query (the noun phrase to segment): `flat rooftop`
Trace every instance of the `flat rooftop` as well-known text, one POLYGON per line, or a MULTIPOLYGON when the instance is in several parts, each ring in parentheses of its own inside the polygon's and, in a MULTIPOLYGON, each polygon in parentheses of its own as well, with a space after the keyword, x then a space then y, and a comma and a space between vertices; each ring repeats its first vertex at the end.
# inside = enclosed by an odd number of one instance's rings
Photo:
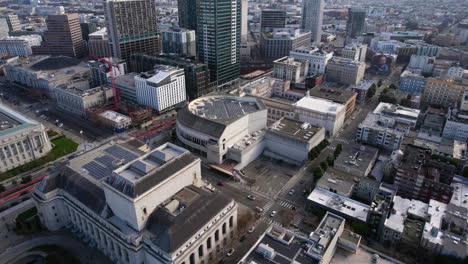
POLYGON ((314 259, 306 254, 305 250, 303 249, 304 243, 307 238, 299 236, 288 230, 278 226, 271 225, 243 259, 243 263, 247 263, 270 264, 275 263, 288 264, 292 263, 309 264, 318 264, 319 260, 314 259), (266 253, 269 256, 265 256, 266 253))
POLYGON ((367 221, 367 216, 371 206, 366 205, 342 195, 337 194, 326 190, 319 187, 316 187, 308 197, 308 201, 311 201, 315 203, 319 204, 324 207, 327 207, 351 218, 357 219, 363 222, 367 221))
POLYGON ((350 196, 355 185, 358 181, 358 177, 357 177, 345 172, 343 172, 334 168, 329 168, 319 180, 316 185, 316 186, 326 190, 331 191, 338 194, 346 196, 350 196))
POLYGON ((295 106, 314 111, 319 112, 323 114, 335 114, 335 115, 343 110, 345 106, 342 104, 336 103, 330 100, 323 99, 317 97, 308 96, 304 97, 294 104, 295 106))
POLYGON ((34 125, 38 125, 37 122, 25 116, 9 107, 5 105, 0 103, 0 136, 20 130, 34 125))
POLYGON ((309 141, 319 131, 324 128, 311 125, 307 123, 295 120, 288 118, 282 118, 276 122, 270 127, 269 131, 273 131, 285 135, 301 140, 309 141))
POLYGON ((411 206, 411 201, 410 199, 406 199, 399 196, 395 196, 394 198, 393 205, 393 209, 389 216, 385 221, 385 225, 386 227, 396 231, 402 233, 404 229, 404 225, 408 211, 411 206))
POLYGON ((356 93, 352 91, 340 89, 324 87, 323 86, 319 86, 315 88, 308 91, 310 96, 327 99, 337 103, 344 104, 346 104, 349 100, 355 96, 356 96, 356 93))
POLYGON ((127 116, 121 114, 114 111, 109 110, 100 114, 100 116, 118 123, 126 121, 131 121, 131 118, 127 116))
POLYGON ((115 84, 118 85, 122 85, 126 86, 135 87, 135 76, 137 76, 140 74, 138 73, 133 72, 128 74, 120 75, 115 77, 115 84))
POLYGON ((372 167, 377 159, 379 151, 377 148, 371 146, 354 143, 350 143, 352 144, 344 145, 342 153, 336 158, 335 162, 335 166, 342 171, 349 172, 357 176, 367 176, 366 173, 370 172, 369 168, 372 167))
POLYGON ((189 110, 194 114, 207 119, 216 120, 227 120, 236 119, 251 113, 259 111, 265 109, 262 103, 260 103, 257 99, 251 98, 239 97, 210 96, 206 97, 203 97, 191 102, 189 105, 189 110))
POLYGON ((412 121, 416 121, 418 118, 420 113, 420 109, 416 109, 388 103, 385 103, 381 102, 375 109, 373 112, 375 114, 379 114, 400 119, 407 119, 412 121))

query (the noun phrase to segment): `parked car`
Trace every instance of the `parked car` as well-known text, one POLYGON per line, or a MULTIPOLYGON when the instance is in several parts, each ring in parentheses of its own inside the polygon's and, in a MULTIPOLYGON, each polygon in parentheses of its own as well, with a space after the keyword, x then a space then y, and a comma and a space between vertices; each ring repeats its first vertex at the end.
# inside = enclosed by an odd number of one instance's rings
POLYGON ((227 256, 229 256, 234 255, 232 254, 236 251, 234 250, 236 249, 232 248, 227 252, 227 256))
POLYGON ((218 184, 216 185, 220 186, 224 186, 224 183, 221 181, 220 181, 216 183, 218 184))
POLYGON ((305 182, 305 180, 301 180, 300 183, 300 184, 304 184, 305 182))
POLYGON ((247 198, 250 200, 254 201, 256 198, 256 197, 252 195, 248 195, 247 198))

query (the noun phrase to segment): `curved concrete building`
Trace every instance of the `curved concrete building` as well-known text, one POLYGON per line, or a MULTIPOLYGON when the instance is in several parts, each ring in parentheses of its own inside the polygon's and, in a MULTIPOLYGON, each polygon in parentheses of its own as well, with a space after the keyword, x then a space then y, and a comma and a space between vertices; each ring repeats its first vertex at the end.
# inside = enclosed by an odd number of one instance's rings
POLYGON ((263 148, 253 147, 259 144, 264 144, 262 135, 264 134, 267 127, 267 109, 261 101, 255 98, 251 98, 220 95, 202 97, 194 100, 178 113, 177 122, 177 135, 178 139, 193 151, 206 158, 209 163, 220 164, 229 159, 235 160, 241 164, 248 163, 259 155, 258 151, 263 151, 263 148))

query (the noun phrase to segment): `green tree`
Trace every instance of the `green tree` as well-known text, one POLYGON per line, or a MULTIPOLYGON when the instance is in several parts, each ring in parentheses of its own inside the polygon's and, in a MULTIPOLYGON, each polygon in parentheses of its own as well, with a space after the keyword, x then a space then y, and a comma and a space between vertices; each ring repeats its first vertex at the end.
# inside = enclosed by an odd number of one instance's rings
POLYGON ((379 88, 380 87, 381 87, 383 83, 383 81, 384 80, 380 79, 377 84, 379 88))
POLYGON ((320 164, 320 167, 325 171, 326 171, 328 167, 328 163, 326 161, 322 161, 320 164))
POLYGON ((385 94, 381 94, 379 98, 379 102, 381 102, 395 104, 397 103, 397 99, 394 97, 390 95, 385 94))
POLYGON ((354 221, 353 220, 350 225, 354 231, 355 232, 363 236, 367 236, 370 235, 371 231, 369 227, 365 224, 360 222, 354 221))
POLYGON ((370 99, 371 98, 375 95, 376 91, 377 90, 373 87, 369 88, 367 92, 366 97, 370 99))
POLYGON ((327 160, 327 163, 329 167, 333 167, 334 165, 334 160, 335 160, 333 156, 328 156, 326 162, 327 160))
POLYGON ((397 86, 394 84, 392 84, 388 87, 391 89, 397 89, 397 86))
POLYGON ((401 99, 399 103, 401 106, 410 107, 411 105, 411 101, 408 99, 405 98, 401 99))
POLYGON ((342 144, 338 144, 335 149, 334 153, 334 157, 337 158, 342 151, 343 147, 342 144))
POLYGON ((314 180, 317 181, 323 176, 324 172, 321 167, 316 167, 314 170, 314 180))
POLYGON ((31 175, 27 175, 29 176, 26 176, 21 179, 21 183, 24 184, 25 184, 31 181, 32 179, 31 175))
POLYGON ((464 177, 468 178, 468 166, 463 169, 463 175, 462 173, 463 177, 464 177))

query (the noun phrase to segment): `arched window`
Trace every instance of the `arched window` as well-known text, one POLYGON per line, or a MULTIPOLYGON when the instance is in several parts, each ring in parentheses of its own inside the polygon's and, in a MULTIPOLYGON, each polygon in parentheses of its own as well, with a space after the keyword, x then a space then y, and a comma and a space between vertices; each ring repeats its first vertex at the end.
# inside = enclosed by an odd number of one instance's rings
POLYGON ((204 254, 203 249, 203 245, 200 245, 199 250, 198 248, 198 253, 199 257, 202 257, 204 254))
POLYGON ((190 256, 190 264, 195 264, 195 256, 193 252, 190 256))
POLYGON ((209 237, 207 241, 207 249, 211 249, 212 245, 211 237, 209 237))
POLYGON ((218 241, 219 239, 219 230, 216 230, 215 235, 215 241, 218 241))
POLYGON ((234 221, 233 216, 231 216, 229 220, 229 227, 232 228, 233 226, 233 219, 234 221))
POLYGON ((226 232, 226 223, 223 223, 222 228, 222 234, 225 234, 226 232))

